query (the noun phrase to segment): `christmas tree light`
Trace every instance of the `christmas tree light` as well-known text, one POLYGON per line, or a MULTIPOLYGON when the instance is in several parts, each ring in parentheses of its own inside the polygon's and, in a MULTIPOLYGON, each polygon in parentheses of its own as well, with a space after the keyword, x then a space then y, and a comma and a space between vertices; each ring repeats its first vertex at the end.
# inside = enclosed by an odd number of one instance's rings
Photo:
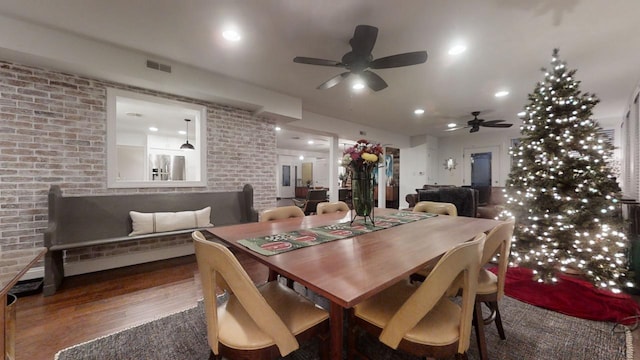
POLYGON ((619 209, 620 189, 608 165, 612 155, 613 145, 599 136, 601 129, 597 121, 591 119, 593 107, 599 102, 597 96, 579 91, 580 83, 574 77, 576 70, 568 70, 565 63, 559 59, 557 48, 553 53, 550 69, 542 69, 545 77, 528 97, 529 102, 522 113, 521 137, 519 145, 509 151, 515 162, 505 187, 507 202, 502 218, 515 217, 516 225, 511 253, 511 264, 533 269, 536 281, 548 283, 556 282, 558 272, 579 272, 597 287, 619 292, 624 287, 634 286, 627 278, 628 265, 625 255, 628 243, 619 209))

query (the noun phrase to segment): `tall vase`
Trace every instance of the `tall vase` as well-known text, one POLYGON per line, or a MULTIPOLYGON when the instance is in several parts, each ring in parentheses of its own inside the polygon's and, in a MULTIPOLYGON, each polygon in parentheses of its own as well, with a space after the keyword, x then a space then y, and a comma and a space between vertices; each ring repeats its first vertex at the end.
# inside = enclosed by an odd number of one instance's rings
POLYGON ((376 167, 365 167, 352 170, 352 180, 351 184, 352 190, 352 201, 353 207, 357 216, 365 217, 365 222, 367 217, 369 217, 373 223, 374 194, 373 193, 374 188, 373 169, 376 167))

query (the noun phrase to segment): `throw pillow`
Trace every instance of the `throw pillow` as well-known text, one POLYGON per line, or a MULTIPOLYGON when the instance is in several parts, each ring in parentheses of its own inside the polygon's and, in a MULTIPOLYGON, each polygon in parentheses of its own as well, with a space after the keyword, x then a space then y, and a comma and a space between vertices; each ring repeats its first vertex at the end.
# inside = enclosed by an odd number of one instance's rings
POLYGON ((194 211, 144 213, 133 211, 129 213, 132 220, 132 225, 133 231, 128 235, 130 236, 170 231, 176 230, 201 228, 214 226, 210 220, 211 207, 207 207, 203 209, 194 211))

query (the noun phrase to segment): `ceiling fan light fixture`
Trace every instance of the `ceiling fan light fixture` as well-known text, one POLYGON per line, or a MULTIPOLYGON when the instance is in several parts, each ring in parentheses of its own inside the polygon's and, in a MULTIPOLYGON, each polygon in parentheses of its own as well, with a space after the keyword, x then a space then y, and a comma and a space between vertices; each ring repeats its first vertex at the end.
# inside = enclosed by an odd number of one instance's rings
POLYGON ((458 55, 466 51, 466 46, 465 46, 461 44, 457 44, 459 45, 455 45, 449 49, 448 54, 453 55, 458 55))
POLYGON ((188 130, 190 119, 184 119, 184 120, 186 123, 186 139, 185 143, 180 146, 180 149, 183 150, 193 150, 195 149, 193 145, 189 143, 188 138, 188 130))
POLYGON ((231 29, 228 29, 223 31, 222 36, 228 41, 233 42, 237 42, 241 40, 241 36, 239 32, 235 30, 231 29))
POLYGON ((458 125, 455 123, 450 123, 446 125, 448 126, 446 127, 450 128, 454 128, 458 125))
POLYGON ((353 83, 352 88, 354 90, 361 90, 365 88, 365 85, 363 81, 359 80, 358 80, 353 83))

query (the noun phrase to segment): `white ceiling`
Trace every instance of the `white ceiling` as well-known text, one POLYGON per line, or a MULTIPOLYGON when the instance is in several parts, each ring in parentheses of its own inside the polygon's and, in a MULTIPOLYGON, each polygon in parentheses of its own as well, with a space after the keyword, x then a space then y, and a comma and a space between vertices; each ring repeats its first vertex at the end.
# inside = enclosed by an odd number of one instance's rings
MULTIPOLYGON (((577 68, 583 91, 596 93, 602 101, 595 109, 596 118, 622 119, 629 96, 640 78, 640 47, 637 17, 640 12, 640 1, 636 0, 431 0, 344 0, 336 1, 300 0, 136 0, 58 0, 54 1, 4 0, 0 3, 0 14, 61 29, 215 72, 302 99, 304 110, 408 135, 452 136, 459 132, 442 132, 450 121, 463 122, 472 118, 470 112, 479 109, 486 120, 502 119, 519 124, 515 114, 521 110, 536 82, 542 79, 540 68, 549 63, 553 47, 557 47, 570 68, 577 68), (367 24, 380 28, 373 52, 374 58, 424 49, 430 54, 426 63, 402 68, 375 70, 390 86, 379 92, 364 91, 355 93, 344 83, 327 90, 315 90, 317 86, 344 69, 293 63, 295 55, 337 60, 350 50, 349 41, 357 24, 367 24), (244 39, 236 44, 225 43, 220 34, 226 24, 236 24, 244 39), (466 43, 467 51, 455 58, 446 52, 456 41, 466 43), (498 99, 492 95, 500 89, 510 90, 510 96, 498 99), (427 110, 421 117, 412 113, 417 106, 427 110)), ((480 132, 505 131, 482 128, 480 132)))

